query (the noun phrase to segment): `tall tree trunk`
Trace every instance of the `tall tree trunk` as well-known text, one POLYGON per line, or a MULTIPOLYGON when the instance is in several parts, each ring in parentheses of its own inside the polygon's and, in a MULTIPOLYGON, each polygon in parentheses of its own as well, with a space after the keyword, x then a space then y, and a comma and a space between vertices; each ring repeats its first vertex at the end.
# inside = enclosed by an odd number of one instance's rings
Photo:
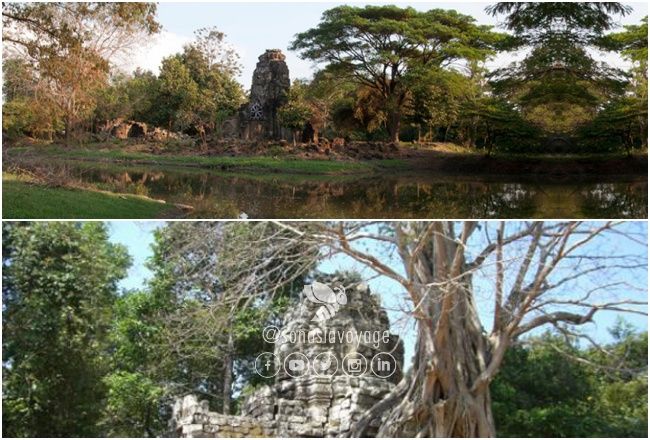
POLYGON ((388 129, 391 142, 397 143, 399 142, 399 138, 401 122, 401 113, 398 111, 391 111, 388 116, 388 129))
POLYGON ((71 119, 67 114, 64 118, 64 120, 65 140, 64 138, 65 147, 68 148, 70 147, 71 135, 72 126, 71 119))
POLYGON ((223 413, 228 415, 231 411, 231 391, 232 387, 233 365, 234 360, 233 357, 233 340, 232 335, 229 331, 228 338, 227 351, 224 360, 224 370, 223 393, 222 397, 223 405, 223 413))
POLYGON ((464 251, 451 230, 451 223, 438 223, 428 243, 416 258, 410 278, 415 286, 411 296, 415 304, 413 313, 417 321, 418 334, 413 367, 410 374, 405 376, 392 394, 370 410, 353 428, 353 436, 362 435, 372 418, 384 414, 377 437, 490 437, 495 435, 488 382, 483 384, 479 379, 489 362, 490 354, 489 343, 484 335, 473 298, 471 276, 466 271, 464 251))

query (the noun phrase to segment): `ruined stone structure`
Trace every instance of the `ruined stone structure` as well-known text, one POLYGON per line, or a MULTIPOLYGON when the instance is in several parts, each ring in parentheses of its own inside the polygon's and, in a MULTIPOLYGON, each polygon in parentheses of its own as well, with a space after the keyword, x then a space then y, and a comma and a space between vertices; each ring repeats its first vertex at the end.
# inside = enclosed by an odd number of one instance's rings
POLYGON ((278 49, 270 49, 261 55, 254 71, 248 103, 242 106, 239 113, 239 118, 241 137, 246 140, 267 139, 278 139, 282 137, 282 129, 278 120, 277 111, 286 101, 288 91, 290 87, 289 69, 285 61, 285 55, 278 49))
POLYGON ((108 121, 101 127, 99 127, 99 132, 122 140, 131 139, 136 139, 156 141, 161 141, 171 139, 180 139, 182 135, 159 127, 155 127, 142 122, 119 119, 108 121))
MULTIPOLYGON (((352 425, 362 414, 385 396, 402 377, 403 348, 398 336, 390 334, 388 318, 377 297, 371 294, 367 284, 359 283, 336 294, 337 304, 305 298, 285 315, 275 343, 274 352, 259 356, 256 368, 262 375, 275 373, 273 385, 263 387, 246 397, 242 405, 240 416, 228 416, 209 411, 207 401, 201 402, 194 396, 186 396, 175 403, 171 423, 172 435, 187 437, 340 437, 348 434, 352 425), (259 359, 273 359, 273 364, 260 362, 259 359), (291 369, 303 363, 307 368, 291 369), (365 366, 353 359, 366 360, 365 366)), ((380 423, 379 419, 371 422, 367 436, 374 436, 380 423)))

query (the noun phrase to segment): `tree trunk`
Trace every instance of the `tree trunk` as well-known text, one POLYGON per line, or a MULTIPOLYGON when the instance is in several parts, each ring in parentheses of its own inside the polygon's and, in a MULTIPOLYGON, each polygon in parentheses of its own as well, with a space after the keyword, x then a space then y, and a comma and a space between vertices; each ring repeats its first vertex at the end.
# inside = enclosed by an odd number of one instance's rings
POLYGON ((64 143, 66 148, 70 148, 71 134, 71 126, 72 126, 70 117, 67 114, 64 119, 64 124, 65 136, 64 143))
POLYGON ((397 111, 392 111, 388 116, 388 129, 391 142, 397 143, 399 142, 399 138, 401 122, 401 113, 397 111))
POLYGON ((224 360, 224 375, 222 400, 223 406, 222 410, 224 414, 229 415, 231 411, 231 394, 233 370, 233 341, 232 334, 229 332, 228 338, 227 351, 224 360))
POLYGON ((385 413, 377 437, 491 437, 495 435, 488 381, 480 380, 489 362, 490 354, 489 343, 484 335, 473 298, 471 276, 467 274, 463 250, 459 248, 449 223, 433 233, 428 246, 418 255, 411 278, 416 286, 411 294, 413 301, 418 334, 413 367, 410 373, 404 377, 394 393, 367 412, 353 428, 353 436, 362 436, 371 419, 385 413))
POLYGON ((203 125, 199 125, 199 126, 198 130, 201 142, 201 147, 202 151, 203 151, 207 150, 207 137, 205 128, 203 125))

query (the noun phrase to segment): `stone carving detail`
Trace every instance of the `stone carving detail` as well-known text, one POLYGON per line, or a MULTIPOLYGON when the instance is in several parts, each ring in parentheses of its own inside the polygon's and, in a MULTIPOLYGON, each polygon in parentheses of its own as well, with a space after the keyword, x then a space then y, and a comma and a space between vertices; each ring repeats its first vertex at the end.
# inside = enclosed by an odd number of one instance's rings
MULTIPOLYGON (((339 437, 348 435, 352 425, 365 412, 392 390, 402 376, 403 347, 397 336, 388 333, 389 324, 386 312, 381 308, 379 300, 364 283, 356 283, 351 286, 346 286, 347 302, 331 319, 315 322, 311 320, 320 305, 309 301, 302 301, 285 315, 279 337, 275 345, 274 353, 283 365, 290 353, 303 353, 310 361, 323 353, 334 355, 340 367, 345 356, 362 354, 369 362, 378 352, 391 352, 394 357, 394 373, 388 378, 377 377, 370 372, 370 365, 367 373, 357 377, 346 375, 341 367, 332 375, 327 376, 317 375, 311 367, 306 374, 299 377, 291 377, 282 367, 276 377, 274 384, 264 386, 246 397, 241 407, 241 416, 224 416, 208 411, 206 402, 200 404, 194 396, 188 396, 175 402, 171 424, 174 435, 185 437, 224 437, 245 435, 250 436, 283 437, 339 437), (351 331, 358 335, 364 332, 386 331, 389 338, 370 344, 342 341, 327 343, 314 343, 307 340, 290 341, 282 336, 293 332, 303 331, 310 334, 342 331, 351 331), (238 430, 232 431, 235 423, 238 430)), ((374 436, 380 423, 379 419, 372 422, 366 436, 374 436)), ((330 285, 337 280, 332 279, 326 282, 330 285)))
POLYGON ((259 121, 264 119, 264 115, 262 106, 257 102, 254 102, 250 107, 250 115, 249 115, 251 120, 259 121))

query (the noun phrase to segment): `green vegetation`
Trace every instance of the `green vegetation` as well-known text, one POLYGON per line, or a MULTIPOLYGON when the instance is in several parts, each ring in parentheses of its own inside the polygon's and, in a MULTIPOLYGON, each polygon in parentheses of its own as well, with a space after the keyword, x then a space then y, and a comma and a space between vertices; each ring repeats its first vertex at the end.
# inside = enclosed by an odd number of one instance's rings
POLYGON ((290 48, 301 51, 301 57, 327 64, 326 71, 355 84, 365 96, 375 104, 388 131, 390 141, 399 142, 400 128, 412 89, 408 84, 420 82, 422 74, 440 70, 451 61, 474 63, 485 61, 493 52, 494 45, 502 36, 490 31, 490 26, 475 26, 473 18, 456 12, 438 9, 420 13, 412 8, 403 8, 396 6, 368 6, 364 7, 340 6, 325 12, 319 26, 298 35, 290 48))
POLYGON ((370 172, 379 167, 389 167, 396 168, 405 165, 405 161, 398 159, 388 159, 360 162, 350 161, 316 160, 287 157, 263 156, 243 156, 239 157, 221 156, 202 156, 165 154, 161 155, 138 152, 129 152, 118 149, 102 149, 82 148, 68 149, 56 146, 45 147, 17 147, 12 149, 12 155, 34 156, 38 158, 52 158, 118 162, 148 164, 214 168, 233 171, 242 170, 277 171, 302 174, 340 174, 364 172, 370 172))
POLYGON ((4 72, 8 76, 3 83, 3 90, 8 108, 3 107, 10 117, 3 126, 3 133, 14 134, 29 133, 46 134, 50 139, 62 130, 66 145, 70 145, 74 131, 93 117, 93 112, 97 106, 98 95, 107 87, 110 71, 109 57, 125 50, 145 36, 159 32, 160 26, 156 19, 157 6, 151 3, 135 2, 120 5, 101 2, 83 3, 53 3, 46 5, 23 3, 2 4, 3 32, 3 46, 12 45, 20 55, 11 57, 7 64, 3 63, 4 72))
POLYGON ((35 437, 102 436, 98 423, 103 410, 102 404, 106 391, 102 378, 107 374, 110 356, 108 335, 117 294, 117 284, 125 275, 131 260, 123 247, 109 243, 106 227, 100 223, 81 224, 72 222, 16 224, 3 222, 3 311, 2 316, 3 342, 3 436, 20 437, 35 437))
MULTIPOLYGON (((231 295, 230 289, 242 274, 231 271, 229 261, 216 262, 215 257, 248 250, 247 239, 250 227, 244 223, 219 224, 216 232, 209 224, 173 223, 156 232, 154 255, 148 265, 155 275, 147 290, 124 295, 117 303, 114 323, 110 338, 116 349, 112 371, 107 378, 109 386, 109 405, 106 410, 110 436, 140 436, 144 432, 151 436, 160 436, 166 427, 168 413, 159 411, 161 404, 172 396, 200 389, 213 408, 220 408, 223 413, 230 413, 236 405, 231 396, 245 384, 258 384, 261 379, 250 366, 260 352, 273 348, 258 337, 261 329, 270 323, 277 323, 279 314, 285 311, 290 297, 294 299, 302 287, 303 273, 295 272, 295 283, 280 291, 271 299, 261 299, 260 303, 248 308, 242 307, 232 315, 225 299, 231 295), (225 321, 229 322, 226 331, 215 331, 225 321), (137 384, 136 393, 130 385, 137 384)), ((260 262, 252 257, 248 271, 260 262)), ((264 264, 277 265, 280 261, 271 259, 264 264)))
POLYGON ((610 330, 616 341, 605 349, 613 354, 608 360, 603 359, 602 354, 592 349, 581 349, 568 343, 560 336, 549 333, 526 341, 511 349, 504 361, 504 368, 491 387, 494 404, 493 408, 498 437, 647 437, 647 333, 635 333, 620 320, 616 327, 610 330))
POLYGON ((138 196, 113 194, 81 189, 54 188, 39 185, 21 180, 10 174, 3 174, 3 192, 2 197, 4 218, 14 219, 83 218, 93 219, 116 218, 161 218, 175 208, 165 204, 138 196))

